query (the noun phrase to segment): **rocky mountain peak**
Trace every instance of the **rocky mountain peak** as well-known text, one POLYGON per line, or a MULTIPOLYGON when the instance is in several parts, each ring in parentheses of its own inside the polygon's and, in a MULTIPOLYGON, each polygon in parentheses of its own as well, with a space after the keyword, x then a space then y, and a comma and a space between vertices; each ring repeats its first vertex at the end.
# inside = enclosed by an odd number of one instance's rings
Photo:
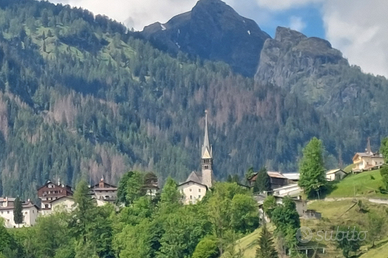
POLYGON ((290 42, 294 44, 296 44, 300 42, 302 40, 307 38, 308 37, 299 32, 288 28, 282 27, 278 26, 280 27, 277 27, 275 37, 274 39, 281 42, 290 42))
POLYGON ((229 64, 235 72, 239 73, 245 76, 253 77, 257 69, 261 50, 266 39, 271 38, 268 34, 262 31, 256 23, 252 20, 241 16, 232 8, 225 3, 219 0, 199 0, 191 11, 174 17, 165 24, 156 23, 149 26, 145 27, 141 34, 155 46, 174 54, 180 51, 187 53, 193 57, 198 56, 204 59, 215 61, 222 61, 229 64))

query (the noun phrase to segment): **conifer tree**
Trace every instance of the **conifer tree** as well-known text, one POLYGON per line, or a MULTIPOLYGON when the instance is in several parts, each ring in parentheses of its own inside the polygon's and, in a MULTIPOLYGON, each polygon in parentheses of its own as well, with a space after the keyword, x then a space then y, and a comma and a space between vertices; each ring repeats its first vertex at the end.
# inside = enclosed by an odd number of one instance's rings
POLYGON ((259 247, 256 250, 256 258, 277 258, 278 256, 276 249, 275 249, 272 235, 268 230, 265 224, 264 223, 263 227, 258 243, 259 247))
POLYGON ((14 207, 14 222, 19 225, 23 223, 22 204, 19 198, 18 196, 15 200, 14 207))
POLYGON ((309 197, 316 197, 320 198, 320 194, 322 193, 326 186, 327 182, 326 182, 324 165, 323 156, 323 149, 322 142, 318 139, 314 137, 306 146, 303 150, 303 157, 299 166, 300 178, 299 182, 299 186, 304 190, 305 194, 309 197))
POLYGON ((264 167, 262 167, 259 171, 257 175, 256 180, 254 186, 254 192, 260 192, 267 191, 271 190, 271 184, 269 175, 267 173, 267 169, 264 167))
POLYGON ((83 238, 84 243, 86 243, 87 226, 93 219, 94 201, 90 195, 90 190, 85 180, 81 180, 77 185, 74 194, 74 199, 76 206, 74 213, 75 224, 74 227, 76 235, 83 238))

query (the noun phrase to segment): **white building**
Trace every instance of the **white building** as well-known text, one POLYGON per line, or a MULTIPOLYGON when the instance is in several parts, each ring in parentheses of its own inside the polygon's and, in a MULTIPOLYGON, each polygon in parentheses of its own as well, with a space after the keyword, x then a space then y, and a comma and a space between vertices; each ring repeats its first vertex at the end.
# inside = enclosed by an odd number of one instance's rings
POLYGON ((179 186, 179 190, 181 191, 183 198, 183 203, 186 204, 194 204, 202 200, 208 190, 207 186, 201 183, 202 181, 195 172, 192 172, 186 182, 180 184, 179 186), (196 179, 193 178, 198 178, 196 179))
POLYGON ((72 196, 63 196, 51 202, 52 212, 72 212, 75 208, 75 202, 72 196))
POLYGON ((207 117, 207 110, 205 113, 205 129, 204 142, 202 147, 201 166, 201 173, 193 172, 190 174, 185 182, 179 184, 178 188, 183 196, 183 204, 194 204, 199 201, 205 196, 207 191, 212 187, 214 180, 213 170, 212 165, 213 165, 212 148, 209 142, 208 132, 207 117))
POLYGON ((25 227, 29 227, 34 225, 39 214, 38 215, 39 208, 35 205, 29 200, 26 202, 22 202, 23 223, 18 225, 14 222, 14 208, 15 198, 10 198, 6 197, 4 198, 0 198, 0 215, 4 220, 4 226, 8 228, 25 227))
POLYGON ((384 159, 383 155, 377 152, 376 153, 372 152, 370 142, 370 138, 368 138, 367 148, 366 148, 365 152, 356 153, 353 159, 354 168, 353 166, 353 172, 362 172, 366 170, 371 170, 379 168, 384 164, 384 159))
POLYGON ((326 180, 329 181, 338 181, 343 179, 347 174, 346 172, 345 172, 341 169, 332 169, 334 170, 327 171, 326 174, 326 180))
POLYGON ((92 198, 96 199, 98 207, 104 205, 108 203, 115 203, 117 199, 117 187, 113 185, 106 183, 102 177, 100 181, 100 182, 92 187, 91 186, 91 190, 92 198))

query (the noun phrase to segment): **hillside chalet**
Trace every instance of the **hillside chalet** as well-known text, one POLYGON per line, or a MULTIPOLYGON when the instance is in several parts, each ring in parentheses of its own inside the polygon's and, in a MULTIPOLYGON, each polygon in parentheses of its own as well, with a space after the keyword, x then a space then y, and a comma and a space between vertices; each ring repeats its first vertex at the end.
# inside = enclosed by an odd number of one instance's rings
POLYGON ((118 190, 116 186, 109 184, 104 181, 104 178, 101 178, 100 183, 96 184, 90 188, 92 197, 93 198, 97 200, 97 206, 101 206, 107 203, 115 203, 117 198, 117 190, 118 190))
MULTIPOLYGON (((278 172, 274 172, 268 171, 267 173, 270 178, 271 188, 272 189, 279 188, 285 186, 289 184, 289 182, 288 178, 283 175, 282 173, 278 172)), ((248 179, 249 184, 252 188, 257 178, 258 172, 256 172, 249 178, 248 179)))
POLYGON ((371 170, 380 168, 384 163, 384 159, 383 155, 377 152, 372 152, 370 143, 370 139, 368 138, 367 148, 366 148, 365 152, 360 152, 355 154, 353 158, 353 163, 354 165, 353 172, 362 172, 367 170, 371 170))
POLYGON ((56 184, 50 181, 47 181, 44 185, 39 188, 38 189, 38 198, 40 199, 41 203, 40 211, 42 215, 50 214, 52 210, 52 201, 54 201, 60 198, 68 196, 72 196, 73 194, 72 188, 70 186, 62 184, 59 182, 56 184))

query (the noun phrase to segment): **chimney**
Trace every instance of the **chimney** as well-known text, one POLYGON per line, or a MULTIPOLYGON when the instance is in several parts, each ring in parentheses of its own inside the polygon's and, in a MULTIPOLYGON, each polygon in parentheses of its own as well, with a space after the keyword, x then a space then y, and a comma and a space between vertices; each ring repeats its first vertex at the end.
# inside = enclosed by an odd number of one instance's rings
POLYGON ((100 182, 99 183, 99 188, 104 188, 104 178, 101 178, 100 182))

